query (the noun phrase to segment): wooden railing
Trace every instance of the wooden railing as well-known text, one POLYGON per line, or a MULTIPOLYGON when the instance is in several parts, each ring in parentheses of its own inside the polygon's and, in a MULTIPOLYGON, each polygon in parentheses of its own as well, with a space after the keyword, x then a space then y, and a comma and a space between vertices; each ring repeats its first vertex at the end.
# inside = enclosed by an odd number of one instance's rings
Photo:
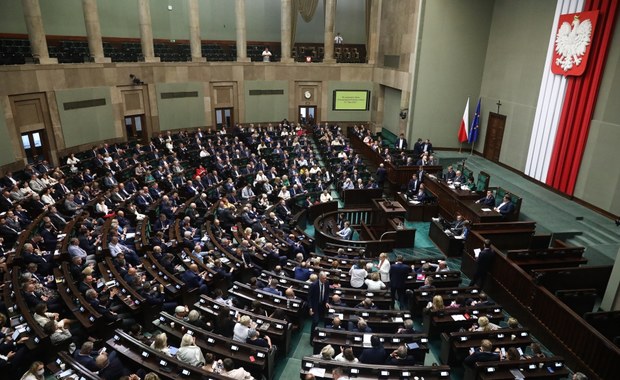
POLYGON ((334 234, 334 229, 330 227, 331 223, 335 224, 338 213, 344 215, 344 218, 350 222, 352 228, 361 226, 362 223, 368 224, 372 224, 372 209, 368 208, 360 209, 342 209, 338 211, 329 212, 314 220, 315 236, 316 245, 320 248, 325 248, 329 243, 350 248, 361 248, 365 249, 368 255, 373 256, 385 251, 393 249, 395 241, 391 239, 377 240, 345 240, 334 234))

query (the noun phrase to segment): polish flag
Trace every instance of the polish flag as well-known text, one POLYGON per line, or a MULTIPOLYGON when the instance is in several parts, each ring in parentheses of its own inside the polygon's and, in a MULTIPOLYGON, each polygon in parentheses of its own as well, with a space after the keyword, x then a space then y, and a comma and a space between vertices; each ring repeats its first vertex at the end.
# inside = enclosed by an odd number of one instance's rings
POLYGON ((468 98, 462 119, 460 125, 458 134, 458 138, 461 143, 466 142, 467 142, 469 138, 468 133, 469 135, 468 126, 469 124, 468 120, 469 116, 469 98, 468 98))

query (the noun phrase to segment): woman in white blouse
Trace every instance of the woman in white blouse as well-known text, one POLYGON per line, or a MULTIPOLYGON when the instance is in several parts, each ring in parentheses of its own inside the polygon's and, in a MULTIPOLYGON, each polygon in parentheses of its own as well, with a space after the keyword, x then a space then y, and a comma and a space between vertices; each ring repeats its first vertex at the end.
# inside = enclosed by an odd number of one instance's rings
POLYGON ((361 288, 364 284, 366 278, 368 274, 365 268, 366 264, 364 260, 360 260, 358 264, 354 264, 349 271, 349 275, 351 276, 350 283, 351 287, 356 288, 361 288))
POLYGON ((195 337, 189 334, 185 334, 182 339, 180 347, 176 354, 177 359, 185 363, 195 366, 201 366, 205 364, 205 359, 201 350, 195 343, 195 337))
POLYGON ((289 192, 286 186, 283 186, 278 194, 278 197, 282 199, 287 200, 291 197, 289 192))
POLYGON ((380 275, 380 280, 385 283, 389 282, 390 278, 390 273, 389 275, 391 264, 390 262, 389 262, 387 253, 383 252, 379 255, 379 262, 376 266, 377 270, 380 275))
POLYGON ((253 185, 256 186, 258 182, 259 183, 264 182, 268 182, 268 178, 267 177, 263 172, 261 169, 256 175, 253 185))
POLYGON ((107 205, 105 203, 105 199, 102 197, 98 202, 96 205, 96 213, 98 214, 107 215, 109 214, 109 210, 107 205))
POLYGON ((56 201, 53 197, 52 194, 54 193, 54 189, 50 187, 50 188, 45 189, 41 197, 41 201, 45 204, 48 205, 52 205, 56 203, 56 201))
POLYGON ((386 285, 380 280, 380 276, 378 272, 375 272, 370 275, 370 278, 365 280, 365 283, 367 287, 368 291, 378 291, 382 290, 386 288, 386 285))

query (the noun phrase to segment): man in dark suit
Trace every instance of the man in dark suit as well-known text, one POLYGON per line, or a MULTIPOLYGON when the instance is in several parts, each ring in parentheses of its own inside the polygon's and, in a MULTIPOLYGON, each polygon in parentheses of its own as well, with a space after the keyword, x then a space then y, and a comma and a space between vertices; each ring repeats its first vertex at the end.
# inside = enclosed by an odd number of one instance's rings
POLYGON ((491 242, 488 238, 484 242, 484 248, 480 252, 476 260, 476 267, 474 275, 470 283, 470 286, 479 285, 480 288, 483 288, 485 283, 487 274, 491 267, 495 254, 495 253, 491 247, 491 242))
POLYGON ((417 174, 413 174, 411 179, 408 184, 407 188, 407 192, 409 196, 413 196, 418 192, 421 182, 418 178, 417 174))
POLYGON ((376 364, 380 365, 385 364, 386 359, 388 355, 383 346, 378 336, 372 334, 371 339, 371 348, 365 348, 359 358, 359 362, 366 364, 376 364))
POLYGON ((418 138, 413 147, 413 155, 415 158, 419 158, 423 152, 422 149, 422 141, 424 141, 420 138, 418 138))
POLYGON ((387 177, 387 170, 384 165, 385 164, 381 163, 378 168, 375 175, 377 184, 379 188, 383 188, 383 186, 387 177))
POLYGON ((96 364, 99 369, 98 375, 103 379, 108 380, 119 379, 130 374, 130 370, 126 368, 117 356, 116 352, 112 351, 109 355, 105 352, 101 352, 96 359, 96 364))
POLYGON ((181 280, 187 285, 187 289, 191 289, 198 288, 201 294, 207 294, 208 288, 204 277, 200 275, 197 264, 191 264, 188 270, 182 273, 181 280))
POLYGON ((403 263, 403 255, 398 255, 395 263, 391 265, 390 270, 390 282, 391 294, 392 300, 399 300, 400 308, 402 311, 405 307, 406 303, 405 283, 406 284, 407 277, 410 273, 414 271, 414 268, 407 265, 403 263))
POLYGON ((413 355, 408 355, 408 350, 406 345, 401 345, 391 353, 385 364, 387 365, 408 366, 412 366, 416 364, 415 359, 413 355))
POLYGON ((501 204, 496 207, 494 210, 498 212, 504 217, 508 216, 514 212, 514 204, 513 204, 509 195, 505 195, 501 204))
POLYGON ((482 198, 476 201, 476 203, 481 204, 484 206, 494 208, 495 206, 495 198, 492 191, 488 190, 485 197, 482 198))
POLYGON ((407 141, 405 138, 403 133, 402 132, 396 140, 395 139, 395 143, 394 147, 401 150, 406 150, 407 148, 407 141))
POLYGON ((330 290, 326 272, 319 272, 319 279, 311 284, 308 291, 308 299, 309 313, 312 319, 310 340, 312 345, 312 340, 315 334, 315 329, 324 318, 325 312, 329 307, 328 303, 330 290))
POLYGON ((475 351, 468 356, 464 359, 463 364, 471 368, 473 368, 476 362, 499 361, 500 357, 498 353, 493 352, 493 347, 491 341, 483 338, 479 351, 475 351))

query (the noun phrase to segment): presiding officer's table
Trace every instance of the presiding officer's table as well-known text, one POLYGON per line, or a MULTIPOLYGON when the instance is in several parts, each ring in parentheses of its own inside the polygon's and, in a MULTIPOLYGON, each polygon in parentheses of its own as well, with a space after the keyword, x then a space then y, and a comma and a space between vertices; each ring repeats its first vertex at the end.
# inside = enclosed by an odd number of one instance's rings
POLYGON ((448 183, 433 176, 426 174, 423 182, 426 188, 436 194, 439 202, 439 213, 445 217, 451 219, 456 219, 456 214, 461 214, 463 218, 473 223, 487 223, 503 221, 502 215, 495 211, 483 211, 481 205, 474 202, 483 196, 475 191, 463 190, 456 188, 451 188, 448 183))

